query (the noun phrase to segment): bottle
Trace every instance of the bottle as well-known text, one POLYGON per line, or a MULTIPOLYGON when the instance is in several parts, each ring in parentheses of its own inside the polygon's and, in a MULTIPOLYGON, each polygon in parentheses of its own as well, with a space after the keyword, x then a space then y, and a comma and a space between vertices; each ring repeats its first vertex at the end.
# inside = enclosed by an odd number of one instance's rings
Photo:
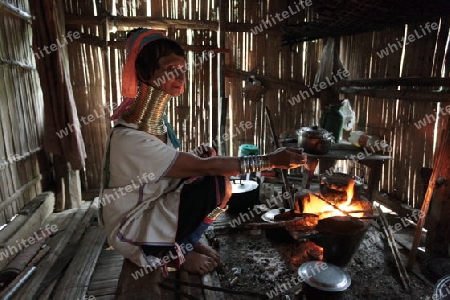
POLYGON ((341 104, 333 104, 323 113, 321 121, 321 126, 326 130, 332 133, 334 137, 335 142, 338 144, 342 137, 343 125, 343 120, 344 118, 342 113, 340 110, 341 104))

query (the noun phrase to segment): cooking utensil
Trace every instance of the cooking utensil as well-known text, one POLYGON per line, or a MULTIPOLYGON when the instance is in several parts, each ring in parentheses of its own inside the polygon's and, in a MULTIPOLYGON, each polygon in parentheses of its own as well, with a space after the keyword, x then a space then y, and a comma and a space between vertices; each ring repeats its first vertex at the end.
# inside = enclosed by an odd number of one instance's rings
POLYGON ((254 204, 258 204, 259 196, 259 185, 256 181, 250 180, 242 180, 231 180, 232 191, 232 195, 228 202, 228 211, 232 213, 247 212, 249 208, 253 208, 254 204))
POLYGON ((344 298, 344 292, 351 284, 351 279, 348 273, 333 264, 319 261, 311 261, 301 265, 297 272, 303 282, 302 287, 302 294, 305 295, 307 300, 314 299, 323 299, 321 300, 331 299, 335 300, 344 298))
POLYGON ((351 279, 348 273, 344 271, 336 265, 330 263, 319 261, 311 261, 304 263, 299 267, 298 272, 299 277, 303 279, 304 282, 313 287, 322 291, 337 292, 346 290, 351 284, 351 279))
POLYGON ((353 175, 340 172, 327 172, 320 175, 320 190, 322 194, 325 194, 336 191, 345 193, 350 180, 355 180, 354 191, 354 197, 360 198, 364 193, 364 172, 361 177, 359 176, 353 175))
MULTIPOLYGON (((289 181, 287 177, 287 171, 282 169, 280 169, 282 177, 283 184, 285 191, 289 193, 290 196, 288 200, 289 205, 290 209, 295 209, 294 197, 290 188, 289 181)), ((275 143, 275 147, 278 148, 280 144, 279 145, 279 140, 277 134, 276 135, 274 124, 268 106, 265 106, 266 117, 267 117, 271 131, 274 143, 275 143)))
POLYGON ((326 130, 317 126, 313 126, 311 127, 303 127, 297 131, 298 137, 298 142, 300 147, 304 149, 306 153, 313 154, 322 155, 328 153, 334 138, 332 134, 326 130))

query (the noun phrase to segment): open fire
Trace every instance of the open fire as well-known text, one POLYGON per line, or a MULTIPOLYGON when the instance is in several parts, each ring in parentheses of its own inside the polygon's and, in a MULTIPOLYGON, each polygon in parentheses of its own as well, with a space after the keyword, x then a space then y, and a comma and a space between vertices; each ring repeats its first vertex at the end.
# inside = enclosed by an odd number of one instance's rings
MULTIPOLYGON (((370 223, 370 220, 373 216, 372 204, 361 197, 354 197, 355 180, 350 180, 346 186, 340 191, 335 190, 329 193, 319 194, 308 193, 299 199, 296 199, 296 211, 306 215, 311 214, 316 216, 316 224, 314 227, 318 234, 314 237, 310 237, 307 242, 305 251, 301 251, 298 255, 292 262, 309 257, 314 260, 321 260, 342 266, 347 264, 357 249, 370 223)), ((301 231, 290 231, 293 237, 301 235, 301 231)), ((305 221, 309 218, 305 216, 305 221)))
POLYGON ((361 218, 371 214, 371 208, 368 208, 367 201, 354 198, 354 191, 355 181, 351 179, 345 189, 345 197, 338 193, 334 193, 322 195, 309 193, 299 200, 303 202, 300 204, 302 213, 307 213, 316 214, 319 218, 319 220, 336 216, 349 216, 357 218, 361 218))

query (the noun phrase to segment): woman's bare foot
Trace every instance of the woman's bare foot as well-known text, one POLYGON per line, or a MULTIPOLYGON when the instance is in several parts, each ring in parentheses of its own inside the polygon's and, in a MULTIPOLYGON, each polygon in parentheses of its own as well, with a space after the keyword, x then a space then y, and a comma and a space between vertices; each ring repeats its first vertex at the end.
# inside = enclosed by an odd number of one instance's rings
POLYGON ((192 274, 203 275, 209 273, 215 269, 218 265, 212 257, 193 251, 185 256, 186 261, 182 264, 180 269, 184 270, 192 274))
POLYGON ((211 258, 219 265, 221 264, 220 256, 217 251, 216 251, 212 248, 211 247, 200 242, 198 242, 194 247, 194 249, 193 250, 198 253, 205 255, 211 258))

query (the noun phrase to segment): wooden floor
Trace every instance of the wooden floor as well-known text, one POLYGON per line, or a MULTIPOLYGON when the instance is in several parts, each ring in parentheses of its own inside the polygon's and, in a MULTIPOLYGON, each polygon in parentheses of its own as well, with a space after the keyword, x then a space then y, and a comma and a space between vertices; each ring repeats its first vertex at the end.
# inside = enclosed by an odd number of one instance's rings
POLYGON ((88 299, 93 296, 98 300, 106 300, 113 299, 117 288, 117 285, 122 267, 123 261, 123 256, 118 253, 114 250, 110 248, 105 248, 101 252, 91 279, 88 290, 86 296, 88 299))
MULTIPOLYGON (((29 300, 43 300, 48 299, 65 300, 86 299, 93 300, 122 299, 126 300, 131 299, 162 299, 166 300, 179 299, 181 295, 186 295, 186 299, 221 299, 208 297, 208 292, 196 287, 180 286, 180 282, 184 283, 201 285, 205 284, 212 285, 217 284, 218 280, 212 280, 211 275, 199 276, 188 275, 185 271, 172 270, 162 283, 165 288, 159 288, 160 276, 146 275, 142 277, 145 283, 148 281, 155 289, 151 291, 159 295, 151 297, 147 294, 141 297, 116 296, 124 258, 107 244, 104 230, 99 227, 97 217, 98 201, 84 202, 80 209, 73 209, 58 213, 52 213, 45 221, 42 227, 47 224, 57 226, 58 231, 47 240, 45 257, 33 266, 34 271, 28 279, 9 296, 5 298, 0 296, 0 299, 29 300)), ((12 284, 4 288, 4 293, 10 292, 10 287, 18 285, 12 284)))

